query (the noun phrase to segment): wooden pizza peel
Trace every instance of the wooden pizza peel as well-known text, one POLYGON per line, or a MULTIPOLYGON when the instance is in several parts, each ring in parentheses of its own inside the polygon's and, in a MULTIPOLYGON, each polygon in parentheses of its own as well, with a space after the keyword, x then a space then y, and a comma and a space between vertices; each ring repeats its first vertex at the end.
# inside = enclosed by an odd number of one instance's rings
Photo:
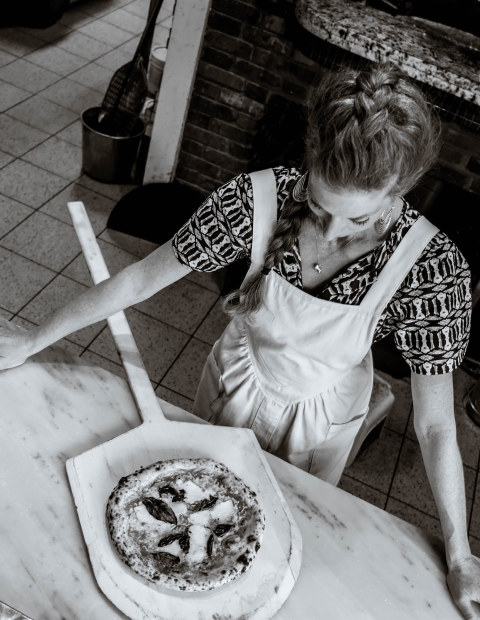
MULTIPOLYGON (((273 617, 288 597, 299 574, 302 552, 301 534, 254 434, 250 429, 191 424, 167 421, 155 394, 123 311, 107 319, 143 422, 139 427, 67 461, 67 471, 80 522, 97 582, 104 593, 124 614, 135 620, 251 620, 261 620, 273 617), (261 547, 251 567, 238 579, 206 592, 178 592, 149 582, 136 574, 120 560, 110 540, 106 525, 105 512, 107 500, 120 478, 158 461, 176 458, 210 458, 224 464, 253 490, 266 516, 264 536, 261 547)), ((70 202, 68 207, 95 285, 110 276, 82 202, 70 202)))

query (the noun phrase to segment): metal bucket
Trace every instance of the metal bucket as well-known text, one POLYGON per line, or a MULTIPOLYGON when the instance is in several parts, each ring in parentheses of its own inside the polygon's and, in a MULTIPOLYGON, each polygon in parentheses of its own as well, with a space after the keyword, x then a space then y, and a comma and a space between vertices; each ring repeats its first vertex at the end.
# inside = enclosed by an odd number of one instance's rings
POLYGON ((83 111, 81 115, 82 125, 82 141, 83 169, 88 176, 105 183, 132 183, 132 171, 137 155, 139 145, 145 130, 144 122, 138 118, 131 136, 125 137, 114 137, 100 132, 101 126, 98 122, 98 117, 101 107, 94 107, 83 111))

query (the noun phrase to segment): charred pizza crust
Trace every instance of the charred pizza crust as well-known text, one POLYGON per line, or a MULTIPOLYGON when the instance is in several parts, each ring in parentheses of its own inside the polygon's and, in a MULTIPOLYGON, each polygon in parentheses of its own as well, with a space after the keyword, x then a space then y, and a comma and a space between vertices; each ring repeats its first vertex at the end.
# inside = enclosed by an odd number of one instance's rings
POLYGON ((265 515, 258 503, 255 493, 224 465, 213 460, 200 458, 161 461, 121 479, 109 498, 106 511, 107 526, 113 543, 121 559, 135 572, 150 581, 175 590, 190 591, 209 590, 235 579, 250 567, 261 545, 265 524, 265 515))

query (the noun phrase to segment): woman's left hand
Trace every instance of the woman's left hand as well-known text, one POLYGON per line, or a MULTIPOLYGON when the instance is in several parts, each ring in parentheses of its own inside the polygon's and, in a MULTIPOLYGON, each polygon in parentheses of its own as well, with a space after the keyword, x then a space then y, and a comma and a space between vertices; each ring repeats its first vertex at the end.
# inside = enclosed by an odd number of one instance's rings
POLYGON ((476 620, 480 618, 480 606, 471 602, 480 603, 480 559, 473 555, 469 555, 454 562, 450 565, 447 577, 447 583, 454 601, 467 620, 476 620))

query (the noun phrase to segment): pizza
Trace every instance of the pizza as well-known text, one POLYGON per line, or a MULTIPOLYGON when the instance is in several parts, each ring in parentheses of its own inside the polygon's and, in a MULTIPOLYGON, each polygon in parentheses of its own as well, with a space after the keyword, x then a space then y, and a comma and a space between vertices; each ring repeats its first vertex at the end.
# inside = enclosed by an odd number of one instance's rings
POLYGON ((122 561, 138 574, 150 581, 175 590, 190 591, 210 590, 237 578, 251 566, 260 548, 265 526, 265 515, 256 498, 256 494, 239 478, 224 465, 211 459, 200 458, 160 461, 120 479, 107 501, 106 520, 112 542, 122 561))

